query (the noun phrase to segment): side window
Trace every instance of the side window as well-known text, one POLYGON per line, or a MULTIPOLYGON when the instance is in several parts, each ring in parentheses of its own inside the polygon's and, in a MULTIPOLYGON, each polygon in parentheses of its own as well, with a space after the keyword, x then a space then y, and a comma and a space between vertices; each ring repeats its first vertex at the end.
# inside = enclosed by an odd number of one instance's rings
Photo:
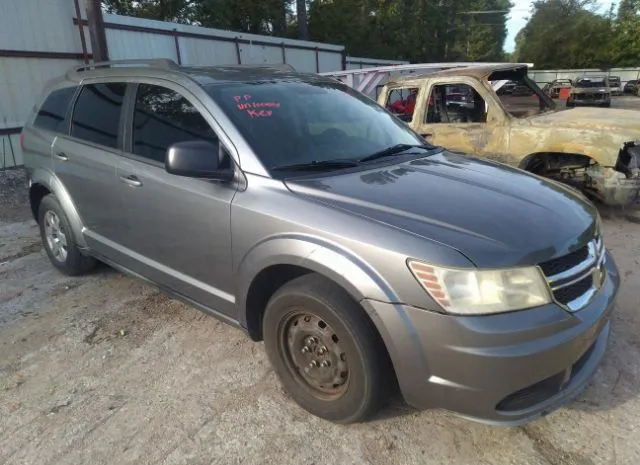
POLYGON ((432 87, 425 119, 427 124, 438 123, 482 123, 486 121, 487 109, 484 99, 480 95, 472 86, 465 84, 447 84, 445 85, 436 85, 432 87))
POLYGON ((406 122, 411 122, 413 118, 416 102, 418 92, 418 88, 401 88, 399 89, 393 89, 389 92, 385 106, 388 110, 397 115, 401 119, 406 122))
POLYGON ((37 114, 33 124, 37 127, 57 132, 65 132, 64 123, 71 101, 78 87, 74 86, 54 91, 45 99, 37 114))
POLYGON ((124 83, 108 83, 104 84, 93 84, 84 86, 75 105, 72 120, 71 136, 105 146, 114 148, 118 147, 118 134, 120 126, 120 115, 126 87, 124 83))
POLYGON ((219 147, 219 142, 215 133, 197 109, 184 97, 172 90, 154 85, 140 84, 137 91, 135 105, 133 125, 133 153, 139 156, 159 162, 164 163, 167 150, 172 145, 178 142, 198 140, 205 140, 219 147))

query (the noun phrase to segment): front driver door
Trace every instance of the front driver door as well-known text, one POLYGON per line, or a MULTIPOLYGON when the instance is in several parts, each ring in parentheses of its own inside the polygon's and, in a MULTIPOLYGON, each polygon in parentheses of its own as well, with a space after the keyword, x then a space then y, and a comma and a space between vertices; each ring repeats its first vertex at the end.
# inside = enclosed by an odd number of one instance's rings
POLYGON ((456 82, 434 83, 429 90, 429 97, 423 120, 419 127, 418 132, 433 144, 453 150, 480 156, 494 156, 505 152, 506 146, 505 131, 499 133, 491 130, 494 126, 487 123, 489 112, 489 105, 483 96, 486 92, 468 83, 456 82))
POLYGON ((234 286, 232 268, 230 223, 231 203, 237 189, 236 182, 224 183, 173 175, 166 172, 164 162, 167 149, 176 142, 195 140, 205 140, 220 147, 220 151, 210 155, 225 157, 226 162, 233 163, 211 126, 203 116, 207 112, 198 100, 181 89, 149 84, 140 84, 131 90, 135 95, 133 114, 129 113, 130 120, 130 135, 125 143, 124 158, 117 170, 123 204, 128 211, 129 225, 128 237, 124 245, 128 250, 122 260, 126 260, 129 268, 176 292, 225 315, 235 318, 234 286))

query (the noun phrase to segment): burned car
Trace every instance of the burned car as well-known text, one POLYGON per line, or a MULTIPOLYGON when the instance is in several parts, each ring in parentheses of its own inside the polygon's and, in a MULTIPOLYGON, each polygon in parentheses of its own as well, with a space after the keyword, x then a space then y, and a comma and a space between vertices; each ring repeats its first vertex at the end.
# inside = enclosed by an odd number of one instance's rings
POLYGON ((635 80, 630 80, 625 83, 623 90, 623 93, 628 94, 626 93, 632 94, 636 94, 637 82, 639 81, 635 80))
POLYGON ((609 76, 608 79, 608 83, 610 90, 611 95, 622 95, 623 93, 621 82, 621 80, 619 76, 609 76))
POLYGON ((589 196, 610 205, 624 205, 635 201, 640 189, 640 111, 612 109, 605 112, 594 108, 557 109, 556 105, 528 75, 526 65, 498 64, 455 68, 419 75, 415 74, 397 77, 386 83, 378 98, 379 103, 385 105, 390 97, 403 91, 412 92, 416 97, 411 113, 403 116, 407 124, 432 143, 454 150, 492 159, 571 185, 589 196), (508 94, 498 95, 496 83, 505 83, 511 81, 529 88, 532 96, 524 98, 508 94), (465 105, 452 105, 449 96, 455 87, 456 93, 466 92, 465 105))
POLYGON ((547 84, 544 88, 545 93, 550 97, 554 99, 558 99, 560 97, 560 93, 561 89, 571 89, 573 85, 572 81, 569 79, 557 79, 547 84))
POLYGON ((610 107, 611 103, 611 90, 608 82, 608 78, 603 76, 585 76, 576 80, 570 92, 569 98, 566 102, 566 106, 570 108, 578 105, 610 107))

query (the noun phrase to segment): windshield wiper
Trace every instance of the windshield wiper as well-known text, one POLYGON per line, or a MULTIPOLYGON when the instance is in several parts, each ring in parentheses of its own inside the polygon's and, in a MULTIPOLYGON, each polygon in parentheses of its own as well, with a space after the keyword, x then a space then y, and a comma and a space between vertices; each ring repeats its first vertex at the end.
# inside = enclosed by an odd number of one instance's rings
POLYGON ((340 159, 338 160, 327 160, 313 161, 305 163, 301 163, 275 166, 270 169, 273 171, 305 171, 318 170, 318 171, 339 169, 346 168, 355 167, 359 165, 359 161, 344 159, 340 159))
POLYGON ((396 144, 360 159, 359 162, 366 162, 371 161, 389 156, 392 156, 409 150, 413 148, 421 148, 427 150, 434 149, 438 147, 435 147, 424 145, 398 144, 396 144))

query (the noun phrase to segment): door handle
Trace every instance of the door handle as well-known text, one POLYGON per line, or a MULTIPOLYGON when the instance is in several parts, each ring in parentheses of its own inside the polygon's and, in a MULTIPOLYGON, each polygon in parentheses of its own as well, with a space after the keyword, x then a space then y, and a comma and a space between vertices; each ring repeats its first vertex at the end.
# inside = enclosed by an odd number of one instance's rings
POLYGON ((126 176, 120 176, 120 180, 124 183, 129 185, 133 187, 138 187, 142 186, 142 182, 134 175, 130 175, 126 176))
POLYGON ((69 158, 68 157, 64 152, 59 152, 55 153, 56 160, 57 159, 61 161, 68 161, 69 158))

